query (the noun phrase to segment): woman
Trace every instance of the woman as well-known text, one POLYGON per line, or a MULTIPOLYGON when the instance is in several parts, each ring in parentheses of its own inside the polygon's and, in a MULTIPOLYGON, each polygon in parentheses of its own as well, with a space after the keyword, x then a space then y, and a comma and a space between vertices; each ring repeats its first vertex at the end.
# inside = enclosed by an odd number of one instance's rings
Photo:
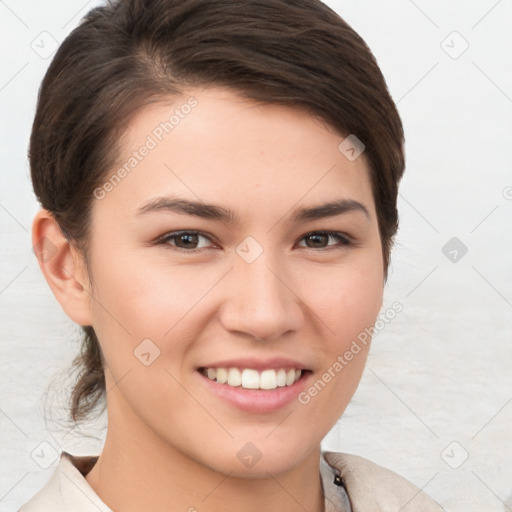
POLYGON ((416 487, 390 471, 354 455, 320 451, 320 443, 344 411, 360 381, 370 342, 360 334, 370 332, 380 310, 393 237, 397 228, 396 196, 404 165, 402 124, 377 64, 366 44, 340 17, 318 0, 291 2, 280 0, 119 0, 92 10, 61 45, 43 80, 30 143, 30 162, 34 189, 42 207, 33 221, 33 240, 43 273, 65 313, 84 329, 84 349, 77 361, 82 373, 73 390, 70 417, 77 422, 106 400, 109 427, 102 454, 80 457, 64 452, 51 480, 20 511, 67 510, 180 510, 434 511, 443 510, 416 487))

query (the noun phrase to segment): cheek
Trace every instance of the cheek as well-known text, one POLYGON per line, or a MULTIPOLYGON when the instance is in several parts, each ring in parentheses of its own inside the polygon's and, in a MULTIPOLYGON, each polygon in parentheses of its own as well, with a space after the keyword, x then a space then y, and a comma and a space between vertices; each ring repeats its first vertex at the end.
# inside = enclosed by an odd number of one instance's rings
POLYGON ((195 320, 201 317, 202 308, 208 303, 204 299, 207 293, 213 289, 219 280, 219 276, 210 270, 189 266, 155 264, 150 262, 142 266, 142 260, 132 261, 125 257, 108 258, 116 263, 108 265, 98 262, 94 271, 94 292, 93 308, 94 328, 102 344, 108 363, 108 353, 115 355, 115 362, 124 358, 129 361, 143 340, 150 339, 162 354, 171 352, 175 354, 186 350, 199 326, 197 321, 191 321, 192 315, 195 320))
MULTIPOLYGON (((125 403, 125 410, 135 407, 142 417, 150 417, 156 410, 163 419, 168 411, 162 411, 162 399, 172 397, 172 407, 168 410, 189 410, 190 398, 180 385, 187 352, 201 328, 198 322, 190 319, 198 319, 201 311, 201 299, 217 280, 211 274, 205 275, 178 267, 161 268, 153 266, 149 272, 136 263, 118 258, 115 265, 98 267, 95 273, 95 282, 94 327, 101 345, 111 378, 110 385, 115 391, 116 400, 125 403), (114 384, 122 381, 120 387, 114 384)), ((194 411, 198 416, 201 411, 194 411)))
POLYGON ((301 285, 302 292, 312 310, 322 320, 322 324, 325 329, 326 339, 330 340, 326 346, 329 351, 343 351, 345 346, 361 332, 373 325, 381 307, 383 292, 383 277, 382 260, 378 251, 369 251, 349 264, 342 264, 337 267, 324 268, 320 267, 316 270, 308 273, 307 277, 303 278, 301 285))
POLYGON ((343 311, 332 324, 336 330, 336 336, 331 336, 330 340, 323 345, 323 361, 310 383, 298 397, 299 407, 304 407, 309 417, 322 418, 321 422, 315 423, 315 429, 324 428, 319 432, 322 438, 342 415, 353 396, 359 384, 366 363, 371 341, 371 329, 379 312, 376 306, 373 310, 357 308, 343 311))
POLYGON ((382 262, 377 253, 369 253, 369 258, 355 265, 340 267, 339 272, 331 272, 323 277, 318 273, 304 285, 312 291, 309 296, 311 307, 321 320, 323 332, 318 350, 322 355, 322 365, 310 387, 306 391, 301 403, 311 409, 311 414, 318 414, 330 418, 326 423, 335 422, 340 416, 355 392, 364 369, 371 341, 371 331, 381 307, 383 291, 383 279, 382 262))

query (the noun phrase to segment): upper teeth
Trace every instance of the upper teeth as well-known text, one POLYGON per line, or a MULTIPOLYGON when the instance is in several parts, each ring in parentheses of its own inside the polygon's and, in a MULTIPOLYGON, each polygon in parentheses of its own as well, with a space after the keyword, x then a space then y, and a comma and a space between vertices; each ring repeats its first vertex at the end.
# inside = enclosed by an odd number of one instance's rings
POLYGON ((210 380, 215 380, 220 383, 235 387, 241 386, 247 389, 264 389, 268 390, 291 385, 300 378, 302 371, 298 369, 291 369, 287 370, 283 369, 276 370, 270 369, 259 372, 254 369, 244 369, 241 371, 237 368, 209 368, 201 370, 210 380))

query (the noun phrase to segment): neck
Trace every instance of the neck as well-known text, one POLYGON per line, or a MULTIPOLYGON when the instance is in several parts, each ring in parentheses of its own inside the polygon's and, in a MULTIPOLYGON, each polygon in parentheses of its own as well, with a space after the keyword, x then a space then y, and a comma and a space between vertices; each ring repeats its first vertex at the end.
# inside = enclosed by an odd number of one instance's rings
POLYGON ((195 512, 199 511, 222 512, 229 510, 243 510, 247 512, 280 512, 284 509, 288 512, 324 512, 324 500, 319 468, 320 456, 320 446, 313 450, 299 465, 284 473, 275 476, 267 472, 268 477, 256 478, 233 477, 216 471, 165 442, 140 421, 133 411, 128 419, 124 408, 123 415, 115 414, 119 411, 109 403, 109 423, 104 449, 94 467, 86 476, 86 480, 100 498, 114 511, 131 512, 146 510, 172 512, 195 512))

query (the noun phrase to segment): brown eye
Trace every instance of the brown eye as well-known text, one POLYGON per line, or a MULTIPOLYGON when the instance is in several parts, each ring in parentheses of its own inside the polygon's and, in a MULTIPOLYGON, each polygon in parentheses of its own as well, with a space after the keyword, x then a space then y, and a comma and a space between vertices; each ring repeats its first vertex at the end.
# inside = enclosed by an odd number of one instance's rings
POLYGON ((307 241, 306 247, 311 248, 319 248, 321 249, 333 246, 337 244, 328 244, 329 240, 333 239, 337 241, 339 246, 349 245, 350 242, 348 238, 337 232, 315 232, 307 234, 302 239, 307 241))
POLYGON ((197 247, 195 247, 198 243, 198 235, 194 234, 182 234, 174 237, 175 242, 178 247, 187 249, 191 248, 195 249, 197 247))
POLYGON ((199 246, 201 239, 210 240, 209 237, 199 232, 191 231, 183 231, 179 232, 169 233, 159 238, 158 243, 161 244, 166 244, 179 249, 188 250, 192 251, 206 247, 208 247, 208 244, 199 246))

